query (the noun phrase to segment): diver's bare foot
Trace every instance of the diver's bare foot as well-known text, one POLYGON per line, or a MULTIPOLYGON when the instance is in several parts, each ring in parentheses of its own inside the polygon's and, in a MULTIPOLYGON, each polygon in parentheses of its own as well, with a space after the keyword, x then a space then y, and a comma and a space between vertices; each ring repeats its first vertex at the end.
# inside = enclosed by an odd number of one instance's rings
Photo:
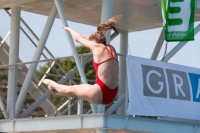
POLYGON ((54 93, 58 92, 54 89, 53 85, 57 82, 55 82, 49 79, 45 79, 44 78, 43 83, 47 85, 49 90, 53 91, 53 93, 54 93))

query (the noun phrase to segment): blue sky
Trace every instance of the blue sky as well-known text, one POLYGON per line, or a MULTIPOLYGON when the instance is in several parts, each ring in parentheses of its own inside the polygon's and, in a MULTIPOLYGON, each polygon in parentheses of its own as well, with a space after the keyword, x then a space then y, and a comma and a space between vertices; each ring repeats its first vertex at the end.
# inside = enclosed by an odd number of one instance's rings
MULTIPOLYGON (((131 55, 150 59, 152 53, 156 44, 156 43, 161 31, 161 28, 157 28, 155 29, 147 30, 129 33, 129 37, 128 41, 129 45, 129 53, 127 54, 131 55)), ((46 46, 52 52, 55 57, 61 57, 65 56, 72 55, 72 53, 67 40, 66 35, 64 32, 64 30, 60 28, 62 24, 60 19, 56 19, 50 33, 46 46)), ((192 41, 188 43, 172 58, 168 62, 172 63, 199 68, 200 68, 200 58, 199 60, 200 54, 200 34, 195 35, 195 41, 192 41)), ((22 17, 39 37, 41 36, 44 26, 46 22, 47 18, 46 16, 30 13, 22 11, 21 14, 22 17)), ((85 35, 88 36, 96 30, 96 27, 68 21, 68 26, 85 35)), ((118 37, 114 39, 111 43, 116 49, 119 53, 119 47, 120 43, 119 36, 118 37)), ((164 53, 165 44, 165 42, 159 55, 157 60, 161 59, 164 53)), ((168 47, 167 51, 169 52, 177 43, 168 43, 168 47)), ((200 23, 198 21, 195 25, 195 26, 200 23)), ((75 42, 76 45, 80 45, 79 44, 75 42)))

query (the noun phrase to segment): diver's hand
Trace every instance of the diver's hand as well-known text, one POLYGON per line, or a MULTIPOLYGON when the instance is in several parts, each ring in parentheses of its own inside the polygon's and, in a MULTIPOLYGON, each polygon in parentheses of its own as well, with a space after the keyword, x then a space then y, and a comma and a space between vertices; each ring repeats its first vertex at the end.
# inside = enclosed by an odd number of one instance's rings
POLYGON ((66 31, 70 32, 71 28, 63 26, 60 27, 66 30, 66 31))

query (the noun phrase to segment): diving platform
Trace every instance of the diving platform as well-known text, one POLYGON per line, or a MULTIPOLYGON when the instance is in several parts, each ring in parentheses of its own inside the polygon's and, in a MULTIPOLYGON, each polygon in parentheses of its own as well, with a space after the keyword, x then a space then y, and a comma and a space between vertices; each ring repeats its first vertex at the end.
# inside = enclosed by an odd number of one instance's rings
POLYGON ((88 115, 82 115, 66 116, 58 117, 36 118, 19 119, 7 120, 0 120, 0 128, 1 132, 18 132, 23 133, 27 132, 32 133, 69 133, 99 133, 99 131, 103 132, 104 130, 108 130, 108 133, 200 133, 200 125, 194 122, 181 122, 165 120, 161 120, 153 118, 152 119, 148 118, 139 118, 131 116, 110 115, 102 114, 92 114, 88 115))

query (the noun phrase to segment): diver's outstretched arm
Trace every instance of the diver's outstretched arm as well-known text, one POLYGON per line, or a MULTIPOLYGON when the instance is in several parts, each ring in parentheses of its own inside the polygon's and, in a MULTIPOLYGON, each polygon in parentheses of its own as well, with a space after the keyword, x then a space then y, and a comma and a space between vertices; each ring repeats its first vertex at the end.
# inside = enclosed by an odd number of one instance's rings
POLYGON ((94 49, 95 43, 94 41, 91 41, 87 38, 89 37, 87 37, 83 35, 82 35, 74 30, 68 27, 66 27, 62 26, 62 28, 69 32, 69 34, 70 32, 73 38, 74 38, 76 42, 78 42, 84 46, 90 48, 92 51, 93 47, 94 49))

